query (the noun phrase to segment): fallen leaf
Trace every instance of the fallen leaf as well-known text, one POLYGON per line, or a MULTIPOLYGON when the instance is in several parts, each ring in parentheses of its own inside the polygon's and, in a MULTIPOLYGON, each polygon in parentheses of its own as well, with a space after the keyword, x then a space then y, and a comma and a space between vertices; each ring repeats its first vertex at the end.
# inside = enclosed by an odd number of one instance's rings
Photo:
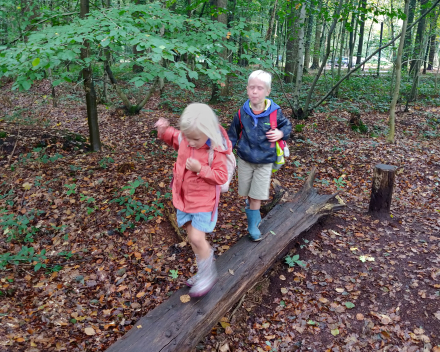
POLYGON ((386 325, 392 322, 392 320, 389 316, 385 315, 381 315, 380 318, 382 324, 386 325))
POLYGON ((282 289, 281 287, 281 293, 286 294, 288 291, 288 289, 283 287, 282 289))
POLYGON ((279 279, 280 277, 280 280, 284 280, 282 281, 286 280, 286 277, 284 275, 280 275, 279 279))
POLYGON ((90 335, 95 335, 95 330, 93 328, 89 327, 87 327, 87 329, 86 327, 84 331, 87 335, 92 336, 90 335))
POLYGON ((142 328, 142 325, 138 325, 137 328, 140 329, 142 328))
POLYGON ((137 259, 140 259, 142 257, 141 253, 137 252, 135 252, 134 255, 137 259))
POLYGON ((136 296, 138 298, 140 298, 144 296, 145 294, 145 292, 141 291, 143 292, 139 292, 136 296))
POLYGON ((331 332, 332 335, 335 336, 339 335, 339 329, 335 328, 337 329, 332 329, 331 332))
POLYGON ((328 299, 324 298, 325 297, 320 297, 319 300, 320 302, 326 304, 324 303, 328 303, 328 299))
POLYGON ((345 306, 350 309, 355 307, 355 305, 351 302, 345 302, 345 306))
POLYGON ((345 292, 343 291, 346 289, 343 288, 336 288, 335 290, 339 293, 345 292))
POLYGON ((233 331, 231 327, 229 326, 228 325, 225 329, 225 333, 229 335, 234 333, 233 332, 233 331))
POLYGON ((266 341, 267 340, 271 340, 275 339, 276 336, 274 335, 269 335, 265 336, 266 341))
POLYGON ((222 321, 220 321, 220 325, 223 326, 221 327, 225 329, 230 326, 230 323, 222 321))
POLYGON ((228 270, 231 275, 234 275, 234 271, 231 269, 228 270))
POLYGON ((190 296, 188 295, 182 295, 181 297, 180 295, 180 300, 182 303, 186 303, 190 301, 190 296))
POLYGON ((360 313, 359 313, 357 314, 356 315, 356 319, 360 321, 364 320, 364 315, 360 313))
POLYGON ((22 183, 24 184, 22 185, 25 190, 29 190, 32 186, 33 185, 28 182, 24 182, 26 183, 22 183))
POLYGON ((434 314, 435 317, 439 320, 440 320, 440 310, 435 313, 434 314))

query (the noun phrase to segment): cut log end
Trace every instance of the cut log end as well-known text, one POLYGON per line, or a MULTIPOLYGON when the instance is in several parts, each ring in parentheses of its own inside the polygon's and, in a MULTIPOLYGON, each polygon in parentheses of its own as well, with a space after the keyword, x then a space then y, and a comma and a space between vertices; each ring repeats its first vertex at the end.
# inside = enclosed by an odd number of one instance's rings
POLYGON ((370 213, 383 214, 389 214, 391 205, 394 183, 396 168, 395 166, 382 164, 376 164, 373 175, 371 197, 370 199, 369 210, 370 213))

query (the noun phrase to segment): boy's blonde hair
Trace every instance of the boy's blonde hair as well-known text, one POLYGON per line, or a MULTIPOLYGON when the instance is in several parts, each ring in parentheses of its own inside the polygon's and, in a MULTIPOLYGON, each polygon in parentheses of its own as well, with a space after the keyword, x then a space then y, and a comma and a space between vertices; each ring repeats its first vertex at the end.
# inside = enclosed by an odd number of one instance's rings
POLYGON ((208 105, 200 103, 192 103, 185 108, 181 116, 179 121, 180 127, 181 132, 185 134, 185 132, 190 131, 197 130, 203 133, 210 139, 211 143, 211 149, 222 145, 222 136, 219 127, 219 123, 216 115, 212 109, 208 105))
POLYGON ((248 79, 248 85, 250 80, 256 78, 263 82, 270 91, 271 88, 271 84, 272 78, 271 74, 265 71, 261 70, 256 70, 251 73, 248 79))

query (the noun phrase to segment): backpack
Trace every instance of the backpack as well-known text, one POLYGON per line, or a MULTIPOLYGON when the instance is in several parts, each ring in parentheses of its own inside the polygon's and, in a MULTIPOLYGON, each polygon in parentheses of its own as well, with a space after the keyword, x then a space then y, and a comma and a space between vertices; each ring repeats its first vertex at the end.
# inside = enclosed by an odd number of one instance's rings
MULTIPOLYGON (((277 158, 272 167, 272 173, 274 173, 280 169, 283 164, 285 164, 285 157, 289 157, 290 153, 287 143, 283 140, 279 140, 275 142, 272 142, 270 147, 273 148, 275 145, 277 158)), ((277 109, 269 115, 271 129, 277 129, 277 109)), ((243 131, 243 126, 241 120, 241 109, 239 109, 238 112, 239 122, 243 131)), ((240 135, 241 139, 242 132, 241 130, 240 135)))
MULTIPOLYGON (((235 172, 236 166, 236 160, 232 151, 230 154, 226 154, 226 159, 228 178, 225 184, 220 185, 216 185, 216 193, 215 206, 211 217, 211 221, 213 221, 216 212, 218 208, 220 197, 220 193, 224 193, 229 191, 229 186, 231 182, 235 172)), ((214 151, 211 147, 208 152, 208 163, 211 167, 213 161, 214 155, 214 151)), ((222 134, 223 147, 227 148, 227 141, 222 134)), ((180 131, 178 138, 178 142, 179 146, 183 138, 180 131)))

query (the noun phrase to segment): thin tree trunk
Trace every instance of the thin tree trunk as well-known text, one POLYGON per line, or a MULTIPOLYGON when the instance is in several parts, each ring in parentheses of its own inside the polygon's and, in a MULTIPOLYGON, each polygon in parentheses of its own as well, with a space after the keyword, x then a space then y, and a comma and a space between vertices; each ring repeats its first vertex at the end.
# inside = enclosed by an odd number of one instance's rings
POLYGON ((294 115, 298 117, 302 117, 302 111, 299 110, 299 95, 301 87, 302 81, 303 72, 304 46, 304 24, 306 12, 306 2, 303 2, 301 5, 300 15, 298 23, 299 27, 298 42, 298 52, 297 59, 298 57, 296 79, 295 88, 293 96, 294 104, 294 115))
POLYGON ((331 36, 336 26, 339 16, 342 7, 345 2, 346 1, 341 1, 336 11, 333 22, 329 30, 327 41, 327 46, 325 56, 310 88, 307 96, 306 101, 304 108, 304 112, 305 116, 309 116, 309 106, 314 89, 325 66, 328 58, 330 54, 331 42, 331 36))
POLYGON ((361 9, 360 28, 359 38, 357 54, 356 65, 358 65, 361 61, 362 57, 363 45, 364 36, 365 24, 365 14, 367 2, 366 0, 361 0, 359 8, 361 9))
POLYGON ((440 9, 436 10, 436 14, 432 16, 431 27, 431 33, 429 45, 429 51, 428 66, 427 70, 431 70, 433 69, 433 65, 436 48, 436 31, 437 27, 436 26, 440 13, 440 9))
POLYGON ((288 32, 288 37, 286 47, 286 55, 285 74, 284 79, 285 83, 292 83, 293 81, 294 69, 295 65, 294 61, 295 33, 294 34, 295 28, 295 24, 296 20, 294 8, 293 3, 291 3, 291 12, 289 16, 288 27, 287 34, 288 32))
MULTIPOLYGON (((407 32, 405 37, 404 50, 402 58, 403 64, 402 62, 402 67, 407 70, 408 64, 408 60, 410 59, 412 51, 412 32, 411 30, 407 31, 407 32)), ((410 0, 409 3, 408 22, 407 26, 411 26, 414 20, 415 14, 415 9, 417 4, 417 0, 410 0)))
MULTIPOLYGON (((420 61, 417 61, 422 59, 424 53, 423 49, 423 45, 422 43, 426 26, 426 17, 424 16, 421 21, 419 21, 417 28, 416 36, 415 40, 414 51, 413 59, 411 61, 410 68, 410 72, 414 72, 415 70, 420 69, 421 65, 420 61)), ((424 7, 428 0, 420 0, 420 14, 422 17, 426 10, 424 7)))
POLYGON ((308 18, 307 31, 305 38, 305 47, 304 66, 304 70, 307 71, 309 67, 310 61, 310 50, 312 34, 314 22, 314 2, 312 2, 310 10, 310 13, 308 18))
POLYGON ((396 64, 396 79, 394 91, 390 107, 389 128, 389 133, 387 137, 387 142, 394 143, 395 139, 395 114, 396 104, 399 96, 400 88, 401 75, 402 63, 402 56, 405 39, 405 34, 406 34, 408 18, 409 0, 405 0, 405 13, 406 17, 403 21, 402 29, 398 51, 397 55, 396 64))
MULTIPOLYGON (((365 56, 368 56, 369 45, 370 43, 371 33, 374 21, 374 16, 372 22, 373 23, 371 23, 368 36, 366 48, 365 56)), ((365 68, 365 64, 362 69, 364 72, 365 68)))
MULTIPOLYGON (((218 83, 213 81, 212 88, 212 93, 210 103, 216 103, 220 101, 221 97, 227 97, 229 93, 229 79, 227 75, 224 82, 219 85, 218 83)), ((216 0, 216 5, 218 9, 222 9, 221 13, 216 16, 216 20, 221 23, 227 26, 227 15, 226 11, 227 5, 227 0, 216 0)), ((225 47, 219 54, 225 63, 227 60, 227 49, 225 47)), ((226 40, 226 38, 223 39, 226 40)))
MULTIPOLYGON (((343 53, 345 42, 345 30, 346 20, 344 20, 343 24, 342 22, 342 27, 341 42, 339 54, 339 62, 340 60, 338 67, 337 80, 339 80, 341 75, 342 61, 343 53)), ((339 93, 339 87, 338 87, 335 92, 335 97, 338 97, 339 93)))
POLYGON ((357 27, 359 22, 356 17, 354 13, 352 13, 352 17, 351 24, 352 31, 350 32, 349 45, 349 58, 348 70, 349 72, 353 65, 353 56, 356 38, 357 32, 357 27))
MULTIPOLYGON (((89 133, 89 138, 92 151, 101 151, 101 145, 99 133, 98 117, 96 95, 92 74, 92 70, 90 65, 82 69, 84 84, 84 88, 86 95, 87 115, 88 119, 89 133)), ((89 0, 80 0, 80 17, 84 19, 89 12, 89 0)), ((88 40, 85 40, 83 49, 81 47, 81 59, 85 60, 89 57, 90 44, 88 40)))
POLYGON ((277 10, 277 4, 278 0, 275 0, 269 24, 265 40, 268 41, 271 39, 273 27, 277 10))
MULTIPOLYGON (((316 26, 314 42, 313 56, 313 60, 312 64, 311 69, 315 69, 319 67, 319 57, 320 39, 322 30, 324 23, 321 19, 321 21, 317 20, 316 22, 316 26)), ((318 7, 318 14, 321 10, 321 6, 322 8, 321 2, 319 2, 318 7)))
MULTIPOLYGON (((381 50, 382 50, 393 44, 396 40, 400 38, 402 33, 399 34, 389 42, 376 50, 365 59, 365 60, 350 71, 342 78, 328 91, 326 95, 319 100, 319 102, 315 104, 311 110, 315 109, 317 107, 323 103, 333 92, 344 80, 348 79, 350 75, 358 70, 364 63, 368 61, 376 54, 381 50)), ((435 8, 440 2, 440 0, 435 0, 432 6, 416 21, 410 26, 407 26, 407 31, 413 27, 435 8)))

